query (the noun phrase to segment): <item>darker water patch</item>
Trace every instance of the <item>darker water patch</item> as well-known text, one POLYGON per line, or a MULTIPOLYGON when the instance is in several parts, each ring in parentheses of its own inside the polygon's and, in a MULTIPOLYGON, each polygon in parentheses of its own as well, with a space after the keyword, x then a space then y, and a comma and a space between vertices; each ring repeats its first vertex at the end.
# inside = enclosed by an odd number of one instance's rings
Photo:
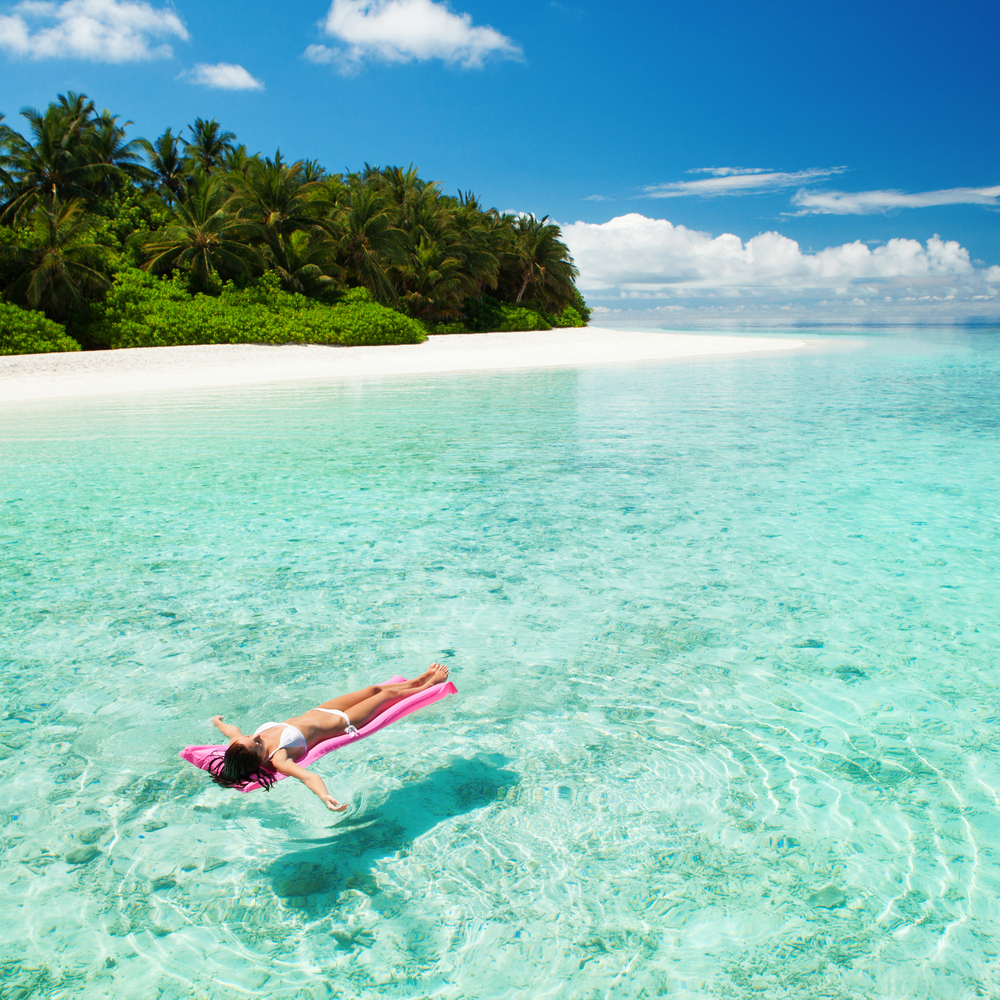
POLYGON ((377 891, 373 870, 379 860, 406 850, 413 841, 444 821, 485 806, 501 798, 520 781, 520 776, 504 767, 510 760, 502 755, 481 754, 469 759, 459 758, 421 778, 393 791, 383 803, 358 817, 353 825, 343 824, 332 837, 307 842, 310 847, 285 854, 264 870, 278 896, 290 901, 297 898, 336 894, 348 888, 358 889, 370 895, 377 891))

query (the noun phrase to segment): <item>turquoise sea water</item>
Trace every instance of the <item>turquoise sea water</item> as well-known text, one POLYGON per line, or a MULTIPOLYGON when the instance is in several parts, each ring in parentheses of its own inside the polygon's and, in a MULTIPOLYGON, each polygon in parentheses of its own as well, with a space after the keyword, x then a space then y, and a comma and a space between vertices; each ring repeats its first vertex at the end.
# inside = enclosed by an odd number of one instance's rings
POLYGON ((350 997, 414 998, 955 998, 1000 996, 1000 713, 996 701, 1000 592, 1000 334, 994 332, 821 337, 818 348, 794 355, 622 367, 404 379, 9 405, 0 410, 1 696, 0 998, 350 997), (246 797, 217 788, 176 756, 183 744, 213 741, 213 713, 249 728, 397 672, 412 675, 438 657, 449 663, 460 694, 316 765, 349 813, 332 815, 297 781, 246 797))

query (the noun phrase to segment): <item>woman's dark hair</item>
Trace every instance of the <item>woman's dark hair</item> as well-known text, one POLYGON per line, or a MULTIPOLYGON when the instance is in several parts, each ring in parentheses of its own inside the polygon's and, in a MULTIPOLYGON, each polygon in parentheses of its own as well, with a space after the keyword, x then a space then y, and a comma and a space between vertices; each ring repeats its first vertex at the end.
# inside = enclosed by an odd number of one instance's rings
POLYGON ((214 782, 228 788, 237 788, 245 784, 256 782, 267 791, 277 779, 275 772, 261 760, 259 754, 238 743, 232 743, 223 754, 217 755, 209 764, 208 769, 212 776, 214 782))

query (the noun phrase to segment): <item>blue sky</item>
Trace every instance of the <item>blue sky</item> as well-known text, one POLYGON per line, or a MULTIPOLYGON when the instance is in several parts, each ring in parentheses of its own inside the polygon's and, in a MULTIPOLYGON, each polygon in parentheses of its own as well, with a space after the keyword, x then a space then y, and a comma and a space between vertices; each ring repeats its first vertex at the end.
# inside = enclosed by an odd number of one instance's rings
POLYGON ((549 215, 564 225, 588 299, 606 307, 724 315, 742 312, 940 318, 1000 315, 1000 167, 996 97, 1000 80, 1000 6, 994 2, 813 4, 722 0, 714 4, 385 0, 303 0, 280 7, 272 1, 57 0, 49 3, 0 4, 0 109, 17 128, 17 111, 75 89, 135 123, 135 133, 151 137, 198 117, 215 117, 254 150, 318 159, 331 169, 412 162, 447 190, 472 189, 490 206, 549 215))

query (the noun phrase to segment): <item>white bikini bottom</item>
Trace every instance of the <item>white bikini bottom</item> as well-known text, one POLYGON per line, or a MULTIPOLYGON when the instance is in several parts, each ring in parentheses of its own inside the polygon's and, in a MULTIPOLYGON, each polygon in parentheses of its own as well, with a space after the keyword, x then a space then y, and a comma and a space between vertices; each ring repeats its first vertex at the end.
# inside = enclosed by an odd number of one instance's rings
POLYGON ((317 707, 316 710, 341 717, 346 724, 345 734, 351 736, 358 735, 358 731, 355 726, 351 723, 349 718, 346 713, 340 710, 317 707))

